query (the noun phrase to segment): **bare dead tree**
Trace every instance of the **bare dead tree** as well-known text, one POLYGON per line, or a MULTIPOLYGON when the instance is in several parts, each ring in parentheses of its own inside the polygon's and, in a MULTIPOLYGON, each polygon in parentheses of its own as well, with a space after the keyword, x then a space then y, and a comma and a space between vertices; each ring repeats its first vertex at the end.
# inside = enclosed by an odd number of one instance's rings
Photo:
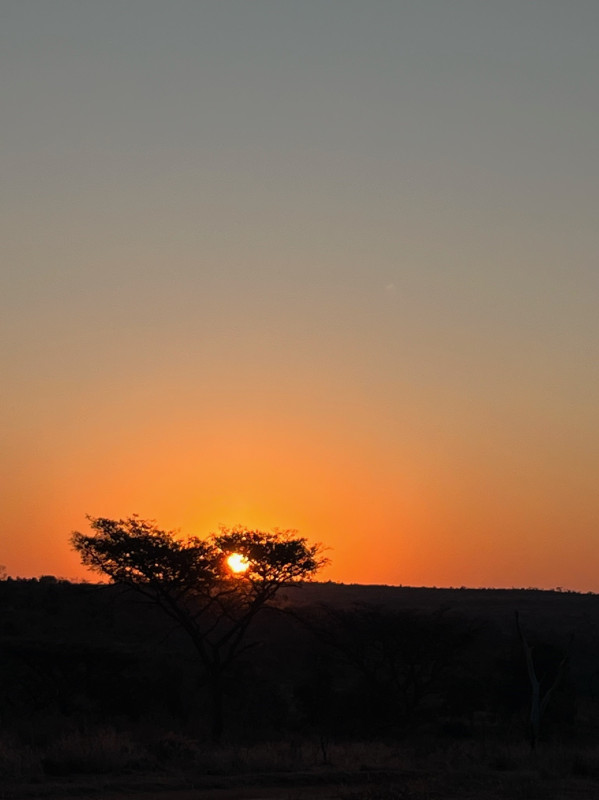
POLYGON ((552 695, 562 679, 568 659, 566 655, 560 662, 554 680, 548 689, 542 694, 541 683, 537 677, 533 657, 533 648, 529 645, 521 625, 518 610, 515 614, 517 627, 526 662, 528 676, 531 688, 531 694, 529 724, 529 732, 531 749, 535 750, 538 744, 542 719, 552 695))

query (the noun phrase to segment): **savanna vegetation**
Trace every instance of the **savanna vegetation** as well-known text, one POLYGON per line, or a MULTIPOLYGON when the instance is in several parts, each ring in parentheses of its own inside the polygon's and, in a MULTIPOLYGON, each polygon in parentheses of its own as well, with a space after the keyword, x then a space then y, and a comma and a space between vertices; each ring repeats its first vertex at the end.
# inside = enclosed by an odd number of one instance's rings
POLYGON ((91 534, 77 534, 74 540, 83 557, 116 580, 109 584, 74 584, 48 576, 33 580, 0 580, 0 774, 5 798, 45 792, 67 780, 117 782, 152 779, 153 790, 191 786, 227 786, 229 782, 269 781, 296 787, 318 782, 334 797, 544 797, 593 796, 599 785, 599 596, 529 590, 418 589, 305 583, 322 561, 321 549, 292 534, 227 531, 203 544, 195 540, 185 544, 133 518, 123 525, 97 520, 91 534), (234 551, 255 565, 239 575, 226 573, 224 559, 234 551), (218 705, 215 731, 214 660, 218 663, 218 705))

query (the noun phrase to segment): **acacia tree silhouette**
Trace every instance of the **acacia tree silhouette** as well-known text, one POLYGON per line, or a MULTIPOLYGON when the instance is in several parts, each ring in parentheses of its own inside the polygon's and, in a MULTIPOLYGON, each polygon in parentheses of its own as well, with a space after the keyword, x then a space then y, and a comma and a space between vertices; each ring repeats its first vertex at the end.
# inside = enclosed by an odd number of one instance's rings
POLYGON ((244 641, 248 630, 256 615, 271 603, 281 588, 310 579, 328 560, 322 556, 322 545, 310 543, 294 531, 275 531, 271 533, 239 527, 223 530, 205 539, 192 537, 183 542, 174 531, 159 530, 156 524, 134 515, 125 519, 116 520, 88 517, 93 533, 74 532, 71 538, 72 546, 79 554, 84 565, 107 576, 113 581, 130 587, 152 601, 188 635, 199 658, 211 694, 211 731, 213 741, 220 742, 224 728, 224 675, 247 646, 244 641), (248 566, 244 572, 233 574, 226 560, 234 552, 246 558, 248 566))

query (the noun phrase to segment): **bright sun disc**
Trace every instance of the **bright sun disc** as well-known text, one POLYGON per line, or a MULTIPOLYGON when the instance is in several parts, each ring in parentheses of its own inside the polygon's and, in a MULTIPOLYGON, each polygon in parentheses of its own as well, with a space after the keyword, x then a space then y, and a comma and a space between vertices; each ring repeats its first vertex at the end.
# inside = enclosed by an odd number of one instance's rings
POLYGON ((238 573, 245 572, 248 568, 250 563, 248 559, 244 556, 238 553, 232 553, 227 559, 227 563, 230 568, 233 572, 238 573))

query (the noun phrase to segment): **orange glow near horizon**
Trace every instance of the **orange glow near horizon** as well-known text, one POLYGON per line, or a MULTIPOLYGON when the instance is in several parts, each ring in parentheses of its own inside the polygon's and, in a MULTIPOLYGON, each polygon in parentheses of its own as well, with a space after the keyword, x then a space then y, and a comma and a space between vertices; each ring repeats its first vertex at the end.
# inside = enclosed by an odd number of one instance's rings
MULTIPOLYGON (((447 453, 438 452, 438 440, 422 431, 403 438, 400 462, 395 444, 381 441, 364 425, 348 434, 344 426, 298 419, 288 428, 273 415, 268 421, 253 417, 254 435, 229 420, 211 422, 222 434, 211 436, 207 426, 196 426, 195 436, 178 437, 172 428, 154 428, 152 441, 146 441, 148 425, 140 419, 130 428, 121 450, 115 451, 99 439, 83 446, 48 447, 53 485, 46 504, 52 514, 43 515, 32 508, 28 517, 13 517, 22 535, 7 541, 2 558, 10 575, 32 576, 46 574, 95 580, 97 576, 84 570, 68 547, 69 532, 88 528, 83 514, 120 518, 135 512, 167 529, 180 529, 182 535, 204 535, 239 524, 258 529, 293 528, 310 540, 324 543, 331 562, 317 578, 342 582, 443 586, 561 586, 583 590, 596 590, 592 555, 596 546, 591 534, 573 550, 566 534, 569 525, 593 531, 592 481, 566 483, 553 464, 518 458, 519 479, 513 480, 511 452, 497 453, 492 471, 482 469, 485 442, 459 459, 446 438, 447 453), (589 502, 560 507, 567 492, 578 498, 586 490, 589 502), (530 535, 530 530, 544 530, 543 545, 530 535)), ((22 482, 23 497, 31 485, 22 482)))

